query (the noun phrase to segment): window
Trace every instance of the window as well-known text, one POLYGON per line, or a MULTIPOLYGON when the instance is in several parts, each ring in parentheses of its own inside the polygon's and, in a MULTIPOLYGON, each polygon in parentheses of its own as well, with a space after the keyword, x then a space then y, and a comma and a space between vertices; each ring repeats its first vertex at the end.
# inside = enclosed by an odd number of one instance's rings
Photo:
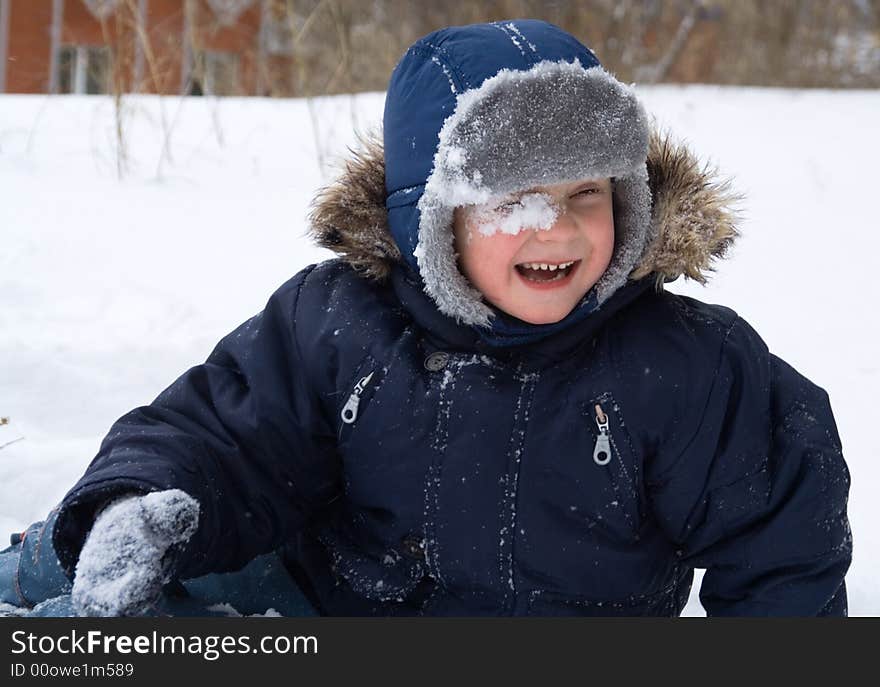
POLYGON ((58 77, 58 93, 95 94, 104 94, 110 92, 110 81, 111 62, 110 49, 106 46, 67 45, 60 48, 57 59, 58 77))
POLYGON ((213 95, 218 96, 239 94, 238 81, 239 57, 237 53, 213 51, 200 51, 195 54, 195 61, 192 86, 189 94, 196 95, 213 95))

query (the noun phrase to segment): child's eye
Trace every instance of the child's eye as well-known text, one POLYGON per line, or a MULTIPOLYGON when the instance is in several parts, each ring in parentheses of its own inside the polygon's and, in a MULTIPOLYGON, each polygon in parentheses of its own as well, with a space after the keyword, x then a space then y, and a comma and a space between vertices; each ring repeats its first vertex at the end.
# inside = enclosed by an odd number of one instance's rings
POLYGON ((596 187, 587 187, 589 188, 582 189, 575 193, 572 197, 575 198, 584 197, 588 197, 594 195, 601 194, 603 189, 596 187))

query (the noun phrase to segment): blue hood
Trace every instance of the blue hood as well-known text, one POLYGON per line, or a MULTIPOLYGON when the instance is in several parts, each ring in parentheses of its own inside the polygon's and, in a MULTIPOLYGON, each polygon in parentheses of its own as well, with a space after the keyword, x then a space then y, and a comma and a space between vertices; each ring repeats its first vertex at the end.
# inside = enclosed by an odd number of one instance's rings
POLYGON ((552 24, 536 20, 515 20, 440 29, 422 38, 409 48, 392 73, 386 97, 384 115, 384 136, 387 206, 391 232, 404 258, 413 269, 418 272, 414 251, 418 240, 419 212, 417 205, 432 170, 440 132, 446 119, 454 112, 458 95, 475 88, 504 69, 527 70, 542 61, 578 61, 585 67, 601 66, 594 53, 570 35, 552 24))

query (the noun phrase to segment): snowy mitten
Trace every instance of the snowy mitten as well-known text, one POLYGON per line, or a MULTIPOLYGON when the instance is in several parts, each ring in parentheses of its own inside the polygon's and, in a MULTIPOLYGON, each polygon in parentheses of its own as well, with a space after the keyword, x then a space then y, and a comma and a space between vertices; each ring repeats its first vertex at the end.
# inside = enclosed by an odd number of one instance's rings
POLYGON ((127 496, 113 502, 99 514, 83 546, 76 568, 71 597, 74 610, 81 616, 129 616, 142 614, 158 602, 164 584, 168 581, 175 551, 193 536, 198 526, 199 503, 182 490, 172 489, 139 496, 127 496))

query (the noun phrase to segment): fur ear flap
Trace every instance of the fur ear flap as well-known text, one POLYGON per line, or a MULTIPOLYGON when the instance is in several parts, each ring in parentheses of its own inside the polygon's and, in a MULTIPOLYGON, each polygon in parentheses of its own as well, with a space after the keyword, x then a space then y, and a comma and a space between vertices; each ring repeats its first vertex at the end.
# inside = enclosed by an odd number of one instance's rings
POLYGON ((686 146, 673 142, 668 133, 655 133, 651 137, 647 165, 653 200, 652 218, 655 228, 655 238, 649 245, 630 278, 637 279, 654 272, 657 276, 658 284, 684 276, 705 284, 713 267, 714 260, 725 256, 739 235, 736 224, 740 217, 736 205, 742 200, 742 196, 732 191, 730 180, 719 177, 717 170, 701 164, 686 146))
POLYGON ((317 245, 335 252, 354 268, 370 279, 383 280, 389 276, 392 264, 401 260, 400 252, 388 229, 387 213, 385 205, 385 162, 381 133, 372 132, 359 138, 357 149, 349 149, 349 155, 338 178, 319 192, 311 204, 309 234, 317 245))

